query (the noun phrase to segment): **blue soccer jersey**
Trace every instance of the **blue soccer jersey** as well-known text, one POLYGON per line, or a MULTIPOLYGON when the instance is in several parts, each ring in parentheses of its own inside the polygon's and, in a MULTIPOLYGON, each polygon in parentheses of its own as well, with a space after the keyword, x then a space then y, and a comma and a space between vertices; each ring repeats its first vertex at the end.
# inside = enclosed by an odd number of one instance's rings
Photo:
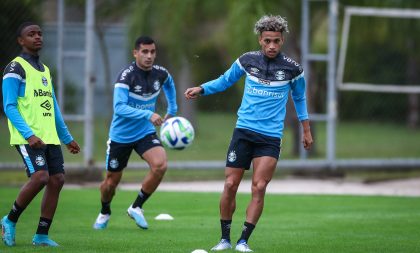
POLYGON ((256 51, 246 53, 239 57, 226 72, 217 79, 208 82, 201 85, 204 91, 204 95, 208 95, 223 91, 231 86, 235 83, 246 73, 244 92, 241 105, 238 111, 238 119, 236 125, 237 128, 242 128, 251 130, 266 135, 281 138, 283 137, 284 121, 286 113, 286 105, 290 91, 294 102, 297 115, 300 121, 307 120, 308 116, 306 102, 304 73, 302 67, 296 62, 282 53, 273 59, 268 58, 260 51, 256 51))
POLYGON ((137 67, 136 63, 134 62, 121 71, 114 86, 114 99, 113 103, 114 111, 113 118, 111 124, 109 136, 112 141, 123 143, 129 143, 137 141, 147 135, 156 132, 155 128, 149 120, 155 111, 156 102, 162 88, 164 90, 168 106, 167 113, 171 115, 175 115, 177 111, 176 94, 175 85, 171 76, 165 68, 154 65, 150 71, 145 71, 137 67))

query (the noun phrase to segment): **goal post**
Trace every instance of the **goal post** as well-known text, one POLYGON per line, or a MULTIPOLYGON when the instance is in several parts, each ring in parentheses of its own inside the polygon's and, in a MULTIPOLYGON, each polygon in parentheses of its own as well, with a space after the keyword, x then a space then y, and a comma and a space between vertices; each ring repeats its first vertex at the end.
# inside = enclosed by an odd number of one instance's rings
POLYGON ((379 83, 349 82, 344 82, 344 75, 350 30, 351 18, 353 16, 379 17, 398 18, 407 18, 420 19, 420 10, 412 9, 382 8, 362 7, 347 6, 345 9, 341 41, 337 69, 337 79, 336 81, 338 89, 342 90, 357 91, 374 92, 397 93, 420 93, 420 84, 415 84, 403 85, 396 83, 379 83))

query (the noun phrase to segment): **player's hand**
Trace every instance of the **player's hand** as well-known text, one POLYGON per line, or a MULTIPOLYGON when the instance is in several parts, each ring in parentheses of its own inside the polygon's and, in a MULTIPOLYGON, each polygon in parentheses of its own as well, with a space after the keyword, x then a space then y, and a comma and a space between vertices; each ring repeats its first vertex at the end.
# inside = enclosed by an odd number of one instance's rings
POLYGON ((153 113, 150 119, 151 123, 155 126, 161 126, 163 122, 163 120, 159 114, 153 113))
POLYGON ((29 146, 33 149, 38 149, 44 147, 46 144, 38 137, 34 135, 33 135, 27 139, 29 146))
POLYGON ((79 153, 80 152, 80 148, 77 142, 73 140, 74 141, 69 142, 71 143, 66 144, 67 148, 68 149, 70 153, 75 154, 79 153))
POLYGON ((202 93, 203 88, 199 86, 196 87, 188 88, 184 93, 186 99, 194 99, 200 96, 202 93))
POLYGON ((303 134, 302 140, 303 146, 305 150, 309 150, 311 147, 314 141, 313 140, 310 130, 306 131, 304 131, 303 134))
POLYGON ((167 119, 174 117, 172 116, 174 115, 166 114, 163 120, 164 123, 167 119))

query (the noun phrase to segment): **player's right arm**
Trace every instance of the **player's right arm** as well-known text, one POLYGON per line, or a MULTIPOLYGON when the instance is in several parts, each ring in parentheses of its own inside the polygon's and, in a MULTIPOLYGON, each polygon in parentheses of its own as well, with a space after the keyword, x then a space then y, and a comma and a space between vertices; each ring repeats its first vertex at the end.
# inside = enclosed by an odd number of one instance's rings
POLYGON ((230 87, 235 83, 246 73, 240 64, 239 59, 234 62, 228 70, 222 75, 216 79, 203 84, 201 86, 197 87, 188 88, 184 94, 187 99, 193 99, 201 95, 210 95, 219 92, 223 91, 230 87))
MULTIPOLYGON (((3 106, 5 114, 13 125, 25 139, 29 142, 29 138, 35 134, 33 132, 21 115, 18 109, 17 104, 18 97, 22 97, 25 96, 25 91, 26 85, 25 85, 23 76, 25 75, 24 71, 20 64, 16 62, 11 62, 5 69, 3 77, 3 83, 2 87, 3 97, 3 106)), ((37 139, 36 142, 40 142, 37 139)), ((30 139, 33 140, 34 138, 30 139)))

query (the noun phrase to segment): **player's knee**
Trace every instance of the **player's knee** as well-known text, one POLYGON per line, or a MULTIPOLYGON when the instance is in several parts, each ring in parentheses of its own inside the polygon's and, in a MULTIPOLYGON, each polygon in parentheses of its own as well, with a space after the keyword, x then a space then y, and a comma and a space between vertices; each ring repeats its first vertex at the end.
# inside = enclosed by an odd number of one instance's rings
POLYGON ((65 182, 65 177, 63 173, 60 173, 50 177, 49 180, 49 184, 53 184, 52 185, 57 188, 62 188, 65 182))
POLYGON ((31 181, 32 183, 37 185, 41 187, 43 187, 48 184, 49 180, 49 175, 47 171, 37 171, 37 172, 31 175, 31 181))
POLYGON ((154 174, 162 177, 165 173, 167 169, 167 162, 164 160, 160 161, 159 161, 153 164, 151 169, 153 173, 154 174))
POLYGON ((267 184, 268 186, 269 181, 263 180, 261 180, 255 183, 253 183, 252 188, 252 190, 254 193, 263 194, 266 192, 267 184))
POLYGON ((224 186, 226 191, 231 192, 237 192, 239 186, 240 185, 232 180, 227 179, 225 182, 225 186, 224 186))
POLYGON ((119 183, 120 182, 111 178, 108 178, 108 179, 104 181, 103 185, 108 191, 113 190, 118 186, 119 183))

